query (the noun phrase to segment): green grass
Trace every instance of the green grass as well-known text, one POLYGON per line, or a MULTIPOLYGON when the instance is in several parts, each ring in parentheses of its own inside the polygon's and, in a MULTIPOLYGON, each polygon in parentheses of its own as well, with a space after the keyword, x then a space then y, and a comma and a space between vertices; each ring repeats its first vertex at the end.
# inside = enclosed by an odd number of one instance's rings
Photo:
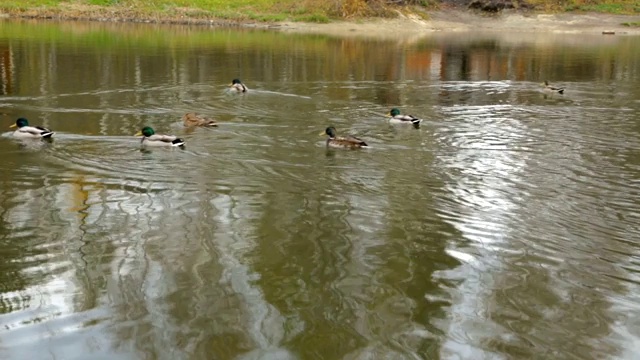
POLYGON ((604 4, 593 4, 577 5, 569 9, 571 11, 575 10, 579 11, 596 12, 616 14, 632 13, 632 8, 625 4, 604 4))
POLYGON ((635 14, 640 12, 640 2, 637 0, 555 0, 529 0, 528 2, 533 5, 539 10, 549 12, 592 12, 616 14, 635 14))
POLYGON ((118 0, 88 0, 88 3, 92 5, 105 6, 109 6, 116 5, 118 2, 118 0))
POLYGON ((25 10, 33 8, 41 8, 43 7, 48 8, 53 7, 57 7, 61 1, 55 0, 28 0, 22 1, 18 0, 14 1, 9 0, 0 2, 0 10, 10 11, 13 10, 25 10))
MULTIPOLYGON (((88 14, 95 16, 96 12, 128 14, 134 17, 183 17, 199 19, 206 18, 214 18, 232 20, 253 20, 265 22, 274 22, 288 20, 324 23, 328 22, 333 18, 337 18, 339 14, 331 13, 329 3, 324 0, 179 0, 32 0, 1 0, 0 5, 0 11, 13 12, 37 12, 43 15, 63 14, 73 16, 88 14)), ((364 3, 365 0, 334 0, 335 4, 342 1, 364 3)))
POLYGON ((640 27, 640 22, 625 22, 623 23, 620 24, 627 27, 640 27))
MULTIPOLYGON (((394 9, 399 9, 404 13, 417 14, 423 18, 429 18, 425 10, 438 8, 440 2, 436 0, 404 0, 405 6, 394 6, 389 4, 395 2, 390 0, 0 0, 0 11, 12 13, 37 13, 43 15, 57 15, 61 14, 76 17, 91 16, 95 17, 114 16, 134 18, 165 19, 218 19, 227 20, 273 22, 288 20, 321 23, 327 23, 334 19, 365 19, 369 17, 392 17, 397 15, 394 9)), ((539 11, 547 12, 580 11, 620 14, 637 14, 640 10, 640 0, 527 0, 539 11)))

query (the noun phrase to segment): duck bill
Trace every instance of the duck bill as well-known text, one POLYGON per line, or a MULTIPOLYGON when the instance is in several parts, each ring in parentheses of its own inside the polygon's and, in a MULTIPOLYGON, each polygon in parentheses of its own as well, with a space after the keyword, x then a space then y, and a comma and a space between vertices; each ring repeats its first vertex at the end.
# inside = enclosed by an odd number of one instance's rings
POLYGON ((139 131, 133 136, 143 136, 143 133, 140 131, 139 131))
POLYGON ((18 126, 15 124, 13 124, 8 127, 10 128, 14 128, 18 126))
POLYGON ((317 135, 322 136, 326 135, 326 133, 327 132, 323 131, 317 135))

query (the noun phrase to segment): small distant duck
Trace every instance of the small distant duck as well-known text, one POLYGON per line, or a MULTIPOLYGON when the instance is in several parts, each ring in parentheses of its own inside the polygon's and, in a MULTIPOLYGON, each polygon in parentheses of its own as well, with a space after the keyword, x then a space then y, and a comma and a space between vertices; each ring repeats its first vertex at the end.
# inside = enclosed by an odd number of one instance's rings
POLYGON ((13 134, 14 137, 28 139, 26 138, 37 139, 46 139, 51 138, 54 134, 54 132, 46 128, 39 126, 29 126, 29 121, 25 118, 18 118, 15 124, 11 125, 10 128, 18 128, 13 134))
POLYGON ((390 116, 389 123, 406 124, 411 124, 415 127, 418 128, 423 120, 412 115, 405 115, 401 114, 400 110, 396 108, 392 108, 386 116, 390 116))
POLYGON ((243 93, 247 92, 248 88, 240 81, 242 80, 235 78, 237 79, 233 79, 231 84, 229 85, 230 87, 229 91, 239 93, 243 93))
POLYGON ((327 147, 355 149, 369 146, 364 142, 364 141, 356 137, 348 135, 344 137, 340 137, 336 135, 336 130, 333 126, 325 128, 327 129, 322 133, 319 134, 322 135, 327 134, 329 137, 326 142, 327 147))
POLYGON ((155 132, 152 128, 147 126, 143 128, 140 132, 136 133, 135 136, 143 136, 141 140, 141 146, 165 146, 180 147, 184 146, 185 142, 184 140, 172 135, 165 135, 155 134, 155 132))
POLYGON ((217 123, 213 120, 203 115, 200 115, 196 113, 186 113, 182 118, 185 127, 218 127, 217 123))
POLYGON ((545 80, 544 83, 544 90, 550 92, 556 92, 560 94, 563 94, 565 90, 566 89, 562 87, 558 87, 550 86, 547 80, 545 80))

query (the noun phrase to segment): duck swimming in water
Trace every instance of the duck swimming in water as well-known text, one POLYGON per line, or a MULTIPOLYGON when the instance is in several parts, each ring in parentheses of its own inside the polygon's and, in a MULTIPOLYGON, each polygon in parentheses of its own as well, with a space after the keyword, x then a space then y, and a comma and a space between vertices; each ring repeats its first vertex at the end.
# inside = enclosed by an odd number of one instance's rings
POLYGON ((546 79, 543 84, 544 88, 545 91, 550 92, 555 92, 561 94, 563 94, 565 90, 565 88, 561 87, 557 87, 549 85, 548 81, 546 79))
POLYGON ((239 93, 246 93, 248 89, 240 80, 240 79, 235 78, 237 79, 233 79, 231 84, 229 85, 230 87, 229 91, 239 93))
POLYGON ((217 123, 213 120, 205 116, 194 113, 188 113, 182 116, 183 123, 185 127, 218 127, 217 123))
POLYGON ((142 136, 141 143, 142 146, 162 146, 181 147, 185 144, 184 140, 172 135, 166 135, 156 134, 152 128, 147 126, 143 128, 140 132, 136 133, 135 136, 142 136))
POLYGON ((332 126, 326 128, 324 132, 320 133, 321 136, 325 134, 329 136, 326 142, 327 147, 340 148, 355 149, 369 146, 364 142, 364 141, 356 137, 349 135, 342 137, 336 135, 336 129, 332 126))
POLYGON ((407 115, 401 114, 400 109, 394 108, 386 115, 390 117, 389 122, 397 124, 411 124, 415 127, 418 128, 423 120, 412 115, 407 115))
POLYGON ((46 128, 39 126, 29 126, 29 121, 25 118, 18 118, 15 124, 11 125, 10 128, 14 128, 17 127, 18 129, 14 131, 13 136, 17 138, 29 139, 46 139, 51 138, 54 134, 54 132, 46 128))

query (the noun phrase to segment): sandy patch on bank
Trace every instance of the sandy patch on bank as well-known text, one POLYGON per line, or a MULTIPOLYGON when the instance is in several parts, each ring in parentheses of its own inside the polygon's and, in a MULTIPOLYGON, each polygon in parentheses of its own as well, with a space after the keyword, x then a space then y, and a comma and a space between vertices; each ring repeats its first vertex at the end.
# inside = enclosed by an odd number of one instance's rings
POLYGON ((623 26, 624 22, 640 22, 640 16, 633 16, 598 14, 528 14, 516 12, 507 12, 497 15, 482 15, 470 11, 458 10, 443 10, 429 13, 430 18, 426 20, 414 15, 407 16, 403 15, 395 19, 376 19, 359 22, 334 22, 327 24, 322 24, 287 22, 275 25, 280 31, 302 33, 314 33, 341 36, 357 36, 383 38, 412 37, 422 34, 441 31, 458 32, 483 31, 512 32, 534 32, 590 34, 601 34, 605 32, 613 32, 617 35, 640 35, 640 28, 623 26))

